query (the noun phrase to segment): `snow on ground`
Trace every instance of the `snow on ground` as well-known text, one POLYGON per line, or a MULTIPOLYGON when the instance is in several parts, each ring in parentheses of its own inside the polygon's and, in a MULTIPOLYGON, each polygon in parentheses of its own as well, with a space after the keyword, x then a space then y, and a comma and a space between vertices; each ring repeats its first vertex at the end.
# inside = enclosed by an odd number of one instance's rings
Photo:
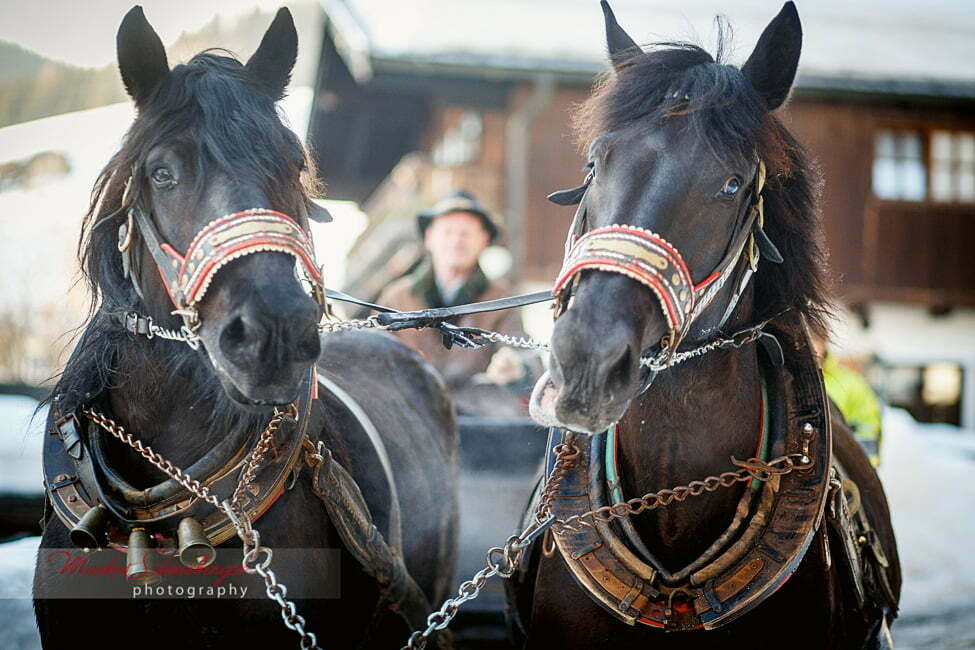
POLYGON ((975 557, 969 546, 975 537, 975 518, 971 510, 975 495, 975 433, 949 426, 917 424, 904 410, 887 408, 884 418, 884 437, 880 473, 890 505, 904 579, 900 618, 892 630, 899 649, 948 649, 975 648, 975 557))
MULTIPOLYGON (((970 508, 975 499, 975 432, 945 426, 916 424, 904 410, 888 409, 885 414, 885 433, 881 472, 892 511, 904 576, 901 616, 892 631, 899 650, 951 650, 975 647, 975 556, 968 548, 975 536, 975 519, 970 508)), ((39 538, 28 538, 0 545, 0 648, 7 650, 34 650, 38 647, 30 604, 30 579, 39 538)), ((31 401, 6 397, 0 400, 0 488, 39 484, 39 433, 24 434, 26 416, 33 407, 31 401)), ((485 546, 498 540, 483 540, 485 546)))

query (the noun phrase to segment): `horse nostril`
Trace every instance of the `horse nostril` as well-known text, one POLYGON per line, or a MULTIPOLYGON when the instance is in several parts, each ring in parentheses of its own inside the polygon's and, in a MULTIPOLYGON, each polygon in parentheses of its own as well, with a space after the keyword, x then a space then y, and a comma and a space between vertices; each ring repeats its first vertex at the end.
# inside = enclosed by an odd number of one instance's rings
POLYGON ((242 317, 238 316, 231 320, 225 327, 222 334, 222 343, 234 346, 240 345, 244 340, 246 333, 246 329, 242 317))
POLYGON ((625 345, 619 350, 615 356, 610 356, 610 361, 606 364, 605 383, 605 389, 610 395, 619 393, 628 386, 632 373, 632 353, 629 345, 625 345))
POLYGON ((321 348, 317 325, 313 325, 305 329, 297 339, 295 347, 295 361, 314 361, 319 357, 321 348))
POLYGON ((260 346, 263 341, 263 328, 244 314, 238 314, 230 319, 221 332, 220 337, 220 346, 225 355, 234 362, 238 362, 246 358, 250 349, 260 346))

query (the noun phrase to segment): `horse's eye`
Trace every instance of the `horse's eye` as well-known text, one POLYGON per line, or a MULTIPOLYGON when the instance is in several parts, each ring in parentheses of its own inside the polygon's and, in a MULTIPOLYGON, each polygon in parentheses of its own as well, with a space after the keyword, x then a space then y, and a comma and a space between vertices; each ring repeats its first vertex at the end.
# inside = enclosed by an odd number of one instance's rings
POLYGON ((587 183, 591 182, 595 175, 595 161, 588 161, 582 171, 586 173, 586 177, 585 182, 587 183))
POLYGON ((741 187, 742 183, 741 179, 737 176, 734 176, 727 179, 719 194, 719 198, 731 198, 735 196, 741 187))
POLYGON ((171 185, 176 182, 172 173, 169 169, 162 167, 154 169, 151 175, 152 181, 158 186, 162 187, 171 185))

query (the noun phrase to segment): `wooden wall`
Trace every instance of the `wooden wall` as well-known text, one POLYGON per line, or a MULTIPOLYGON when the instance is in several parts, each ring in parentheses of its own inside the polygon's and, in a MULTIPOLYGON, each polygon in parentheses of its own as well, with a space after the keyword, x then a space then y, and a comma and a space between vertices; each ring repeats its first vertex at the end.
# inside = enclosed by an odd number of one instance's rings
POLYGON ((933 307, 956 305, 975 306, 975 204, 954 204, 879 200, 871 191, 875 130, 887 128, 911 130, 950 129, 975 131, 975 114, 970 110, 955 110, 929 105, 835 102, 798 97, 791 103, 783 120, 806 146, 822 171, 824 182, 821 207, 837 290, 851 304, 872 299, 914 302, 933 307))

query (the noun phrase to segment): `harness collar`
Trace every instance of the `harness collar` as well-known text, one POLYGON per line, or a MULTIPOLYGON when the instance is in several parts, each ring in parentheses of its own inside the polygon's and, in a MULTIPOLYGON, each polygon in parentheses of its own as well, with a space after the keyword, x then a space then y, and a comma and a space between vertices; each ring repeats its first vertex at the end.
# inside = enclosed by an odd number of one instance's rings
MULTIPOLYGON (((43 467, 47 497, 59 519, 71 531, 90 510, 101 507, 110 512, 101 545, 122 549, 127 547, 129 531, 133 528, 144 527, 163 552, 175 551, 177 524, 185 517, 194 517, 199 521, 210 544, 215 546, 235 535, 233 523, 220 511, 203 502, 174 481, 168 480, 144 490, 133 488, 105 463, 102 437, 98 425, 81 416, 81 408, 62 411, 62 399, 56 398, 53 406, 54 426, 44 440, 43 467)), ((274 435, 273 451, 266 455, 249 490, 244 493, 241 505, 253 523, 266 512, 284 491, 289 479, 300 467, 303 458, 302 445, 311 417, 311 407, 317 388, 316 372, 312 367, 304 379, 299 393, 297 421, 286 420, 274 435)), ((219 443, 213 450, 184 471, 214 493, 221 494, 233 491, 241 472, 245 471, 246 454, 254 440, 252 431, 219 443)))
MULTIPOLYGON (((803 321, 793 320, 802 333, 794 337, 788 325, 774 330, 791 352, 780 369, 770 368, 770 426, 766 429, 772 454, 800 452, 813 459, 808 469, 782 475, 762 484, 754 498, 742 500, 739 526, 719 538, 712 558, 690 564, 691 570, 672 573, 668 578, 655 567, 640 559, 617 535, 613 527, 596 519, 594 524, 552 536, 555 548, 574 579, 587 595, 617 619, 632 625, 637 623, 667 630, 715 629, 736 620, 773 594, 796 571, 824 517, 832 455, 829 410, 822 382, 803 321)), ((606 435, 589 436, 573 466, 564 474, 553 507, 553 516, 563 519, 605 506, 604 493, 615 489, 605 473, 606 435)), ((554 459, 553 447, 559 440, 558 430, 552 429, 545 475, 550 475, 554 459)))

